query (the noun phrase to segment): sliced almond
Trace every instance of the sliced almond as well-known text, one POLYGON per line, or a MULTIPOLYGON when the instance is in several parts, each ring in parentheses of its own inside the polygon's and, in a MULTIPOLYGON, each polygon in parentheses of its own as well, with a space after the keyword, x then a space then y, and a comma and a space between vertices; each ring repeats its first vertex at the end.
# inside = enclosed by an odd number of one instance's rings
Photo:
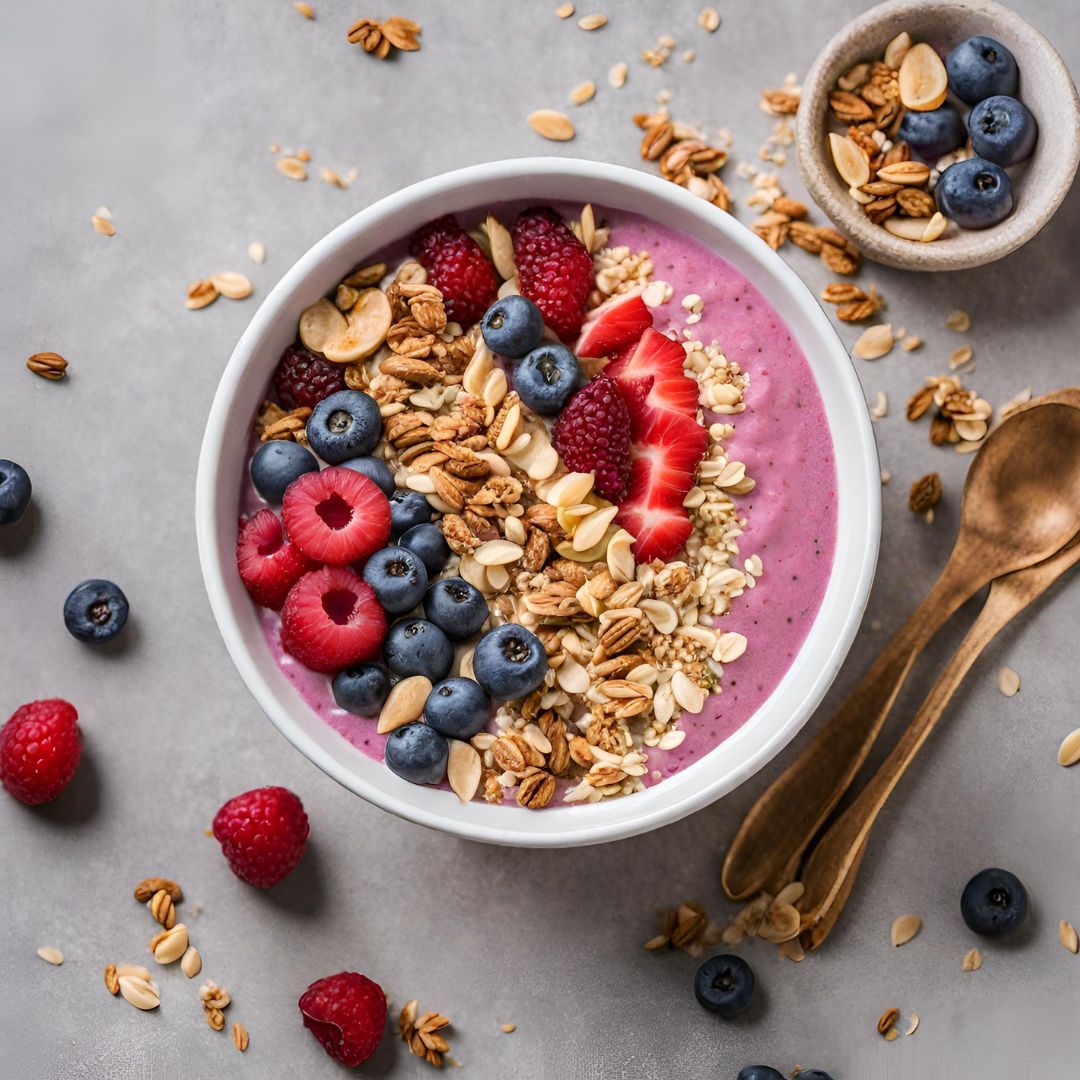
POLYGON ((1020 678, 1017 672, 1009 667, 1003 665, 998 672, 998 686, 1001 693, 1007 697, 1011 697, 1017 694, 1020 689, 1020 678))
POLYGON ((189 945, 187 949, 184 953, 180 961, 180 967, 183 972, 189 979, 195 977, 200 973, 202 966, 201 954, 197 948, 193 945, 189 945))
POLYGON ((216 274, 212 274, 209 279, 221 295, 229 299, 239 300, 249 297, 253 290, 250 280, 240 272, 223 272, 216 274))
POLYGON ((506 540, 489 540, 479 546, 472 555, 481 566, 487 567, 504 566, 519 560, 524 553, 521 546, 506 540))
POLYGON ((486 405, 496 408, 501 404, 508 391, 508 383, 505 371, 500 368, 494 368, 489 373, 482 390, 481 395, 486 405))
POLYGON ((596 96, 596 84, 591 80, 587 80, 575 86, 570 93, 570 99, 572 104, 577 105, 581 105, 586 103, 596 96))
POLYGON ((120 975, 119 980, 119 990, 124 999, 137 1008, 146 1011, 153 1010, 161 1004, 156 984, 152 980, 136 975, 120 975))
POLYGON ((891 941, 894 947, 902 946, 914 938, 921 928, 921 919, 915 915, 910 914, 899 916, 893 923, 891 929, 891 941))
POLYGON ((528 122, 535 132, 546 139, 553 141, 569 141, 575 137, 576 131, 573 123, 567 115, 556 110, 548 109, 539 109, 529 115, 528 122))
POLYGON ((594 482, 594 474, 590 472, 572 472, 566 474, 555 481, 549 486, 541 489, 542 498, 551 505, 561 508, 567 508, 582 504, 586 497, 591 493, 594 482))
POLYGON ((628 65, 624 62, 618 62, 610 68, 608 75, 608 84, 614 88, 620 88, 624 86, 627 80, 628 72, 628 65))
POLYGON ((575 10, 574 4, 570 2, 566 2, 559 5, 556 9, 555 14, 560 19, 565 19, 570 17, 574 14, 575 10))
POLYGON ((618 512, 618 506, 610 506, 591 513, 580 522, 573 535, 573 545, 576 551, 583 551, 592 547, 600 541, 618 512))
POLYGON ((359 297, 347 317, 347 327, 343 334, 325 346, 322 354, 330 361, 336 363, 353 363, 372 354, 384 343, 392 321, 392 312, 390 304, 384 293, 378 287, 360 291, 359 297))
POLYGON ((862 333, 853 346, 853 355, 864 360, 876 360, 888 354, 893 347, 894 341, 891 324, 885 323, 875 325, 870 327, 862 333))
POLYGON ((422 715, 427 698, 432 688, 432 683, 425 676, 417 675, 402 679, 393 686, 380 713, 377 726, 377 733, 384 734, 418 719, 422 715))
POLYGON ((895 71, 899 69, 908 52, 912 46, 912 39, 908 31, 903 31, 892 39, 886 47, 883 57, 884 63, 891 69, 895 71))
MULTIPOLYGON (((480 396, 488 376, 494 367, 494 354, 481 338, 477 343, 474 354, 466 368, 462 378, 463 389, 468 393, 474 396, 480 396)), ((494 252, 495 246, 493 240, 492 247, 494 252)))
POLYGON ((920 239, 925 243, 934 241, 942 236, 948 227, 949 221, 944 215, 939 212, 935 212, 930 218, 920 239))
POLYGON ((923 237, 930 224, 931 218, 912 218, 894 215, 883 222, 885 229, 894 235, 908 240, 921 242, 923 237))
POLYGON ((1062 741, 1059 747, 1057 758, 1059 764, 1066 767, 1076 764, 1080 759, 1080 728, 1077 728, 1066 736, 1062 741))
POLYGON ((216 287, 208 279, 200 279, 190 283, 187 290, 186 307, 190 310, 197 310, 203 308, 217 300, 219 294, 216 287))
POLYGON ((881 167, 877 174, 879 181, 904 186, 921 186, 929 180, 930 172, 929 167, 921 162, 913 161, 903 161, 881 167))
POLYGON ((679 616, 673 605, 664 600, 654 599, 644 599, 639 602, 638 606, 645 614, 649 621, 660 634, 667 635, 672 634, 679 624, 679 616))
POLYGON ((582 30, 589 31, 594 31, 606 25, 608 21, 608 16, 598 13, 585 16, 578 20, 578 25, 582 30))
POLYGON ((324 297, 315 302, 303 311, 299 320, 299 335, 302 342, 308 349, 321 354, 327 346, 343 337, 347 331, 348 325, 346 317, 331 301, 324 297))
POLYGON ((560 688, 568 694, 579 695, 586 693, 590 685, 590 677, 586 669, 569 655, 555 673, 556 682, 560 688))
POLYGON ((479 754, 469 743, 453 738, 450 743, 447 767, 447 777, 451 788, 463 803, 471 802, 478 788, 482 771, 482 760, 479 754))
POLYGON ((936 109, 944 103, 948 88, 948 78, 945 66, 936 50, 927 43, 918 43, 908 49, 899 68, 898 78, 900 98, 904 107, 916 111, 928 111, 936 109))
POLYGON ((971 948, 964 956, 962 962, 962 971, 967 972, 977 971, 982 965, 982 954, 978 948, 971 948))
POLYGON ((571 541, 564 541, 556 545, 556 551, 563 557, 575 562, 586 563, 596 562, 605 559, 607 546, 611 538, 618 531, 613 527, 607 530, 599 542, 592 547, 583 551, 576 550, 571 541))
POLYGON ((491 251, 492 262, 503 281, 511 279, 517 274, 512 241, 509 230, 490 213, 486 221, 486 230, 491 251))
POLYGON ((486 586, 483 590, 487 596, 503 592, 509 584, 509 573, 503 563, 484 567, 484 573, 486 586))
POLYGON ((157 962, 164 965, 170 964, 181 958, 187 950, 189 943, 189 937, 186 925, 178 922, 174 927, 157 935, 152 946, 154 957, 157 962))
POLYGON ((671 688, 676 702, 684 711, 695 715, 701 712, 706 698, 705 692, 682 671, 675 671, 671 681, 671 688))
POLYGON ((51 946, 41 946, 36 951, 36 955, 43 960, 52 965, 57 966, 62 965, 64 961, 64 956, 61 950, 51 946))
POLYGON ((870 173, 868 160, 856 143, 848 137, 835 133, 830 133, 829 138, 832 157, 838 172, 849 188, 859 188, 869 181, 870 173))
POLYGON ((1059 940, 1062 946, 1071 953, 1076 954, 1080 951, 1080 938, 1071 923, 1066 920, 1061 920, 1059 924, 1059 940))
POLYGON ((626 529, 619 529, 611 538, 607 547, 606 560, 609 572, 617 583, 627 583, 633 581, 636 565, 632 551, 632 546, 635 539, 626 529))

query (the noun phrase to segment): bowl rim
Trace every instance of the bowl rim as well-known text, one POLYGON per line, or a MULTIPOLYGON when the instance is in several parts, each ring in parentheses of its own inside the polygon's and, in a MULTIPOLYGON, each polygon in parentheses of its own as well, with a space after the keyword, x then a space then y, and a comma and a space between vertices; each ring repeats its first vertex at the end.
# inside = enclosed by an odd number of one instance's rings
POLYGON ((796 153, 801 178, 812 198, 838 228, 849 234, 866 257, 879 263, 907 270, 932 271, 967 269, 992 263, 1017 250, 1041 231, 1068 194, 1080 160, 1080 100, 1065 61, 1050 40, 1022 16, 993 0, 936 0, 931 5, 913 0, 886 0, 844 24, 821 49, 806 76, 796 127, 796 153), (1022 39, 1042 53, 1042 62, 1067 92, 1075 122, 1062 125, 1062 136, 1053 147, 1058 181, 1045 200, 1024 200, 1002 223, 987 230, 966 231, 961 236, 973 238, 965 251, 948 239, 916 245, 869 222, 848 197, 839 195, 831 180, 833 168, 817 118, 826 115, 828 91, 839 70, 836 55, 855 39, 872 37, 882 21, 909 14, 926 16, 934 7, 995 20, 996 25, 986 27, 987 34, 1022 39))
MULTIPOLYGON (((196 528, 201 568, 211 608, 228 652, 245 684, 278 731, 321 770, 354 793, 399 817, 468 839, 504 845, 543 848, 577 846, 625 838, 674 822, 726 794, 771 760, 803 727, 832 683, 858 630, 876 569, 881 523, 880 469, 869 412, 851 358, 812 293, 790 267, 747 228, 684 189, 636 169, 581 159, 551 157, 510 159, 469 166, 415 183, 366 207, 328 233, 295 262, 265 298, 235 346, 215 392, 200 451, 196 484, 196 528), (826 413, 837 466, 837 549, 823 601, 807 636, 776 687, 750 720, 703 758, 632 799, 606 800, 593 806, 559 808, 547 813, 471 802, 467 818, 430 799, 431 794, 451 798, 446 792, 412 786, 383 790, 354 771, 315 738, 290 713, 289 704, 268 683, 244 637, 257 617, 253 606, 240 613, 234 567, 235 531, 223 532, 222 508, 235 507, 239 492, 224 490, 221 472, 229 467, 223 455, 237 394, 273 324, 329 261, 363 249, 365 236, 379 224, 402 217, 398 238, 431 216, 431 207, 457 205, 461 210, 493 200, 470 194, 480 186, 497 192, 513 182, 577 189, 578 184, 621 190, 626 197, 644 197, 724 241, 724 258, 741 260, 757 274, 756 286, 776 290, 769 302, 786 305, 800 322, 815 339, 796 338, 805 353, 818 355, 823 369, 813 371, 823 398, 836 398, 826 413), (722 774, 707 776, 699 766, 733 741, 735 750, 749 744, 752 731, 754 746, 722 774), (776 716, 780 692, 799 700, 785 714, 776 716), (842 463, 837 421, 842 422, 845 459, 842 463), (538 824, 551 818, 566 824, 556 828, 538 824), (822 384, 823 371, 830 381, 828 396, 822 384), (841 563, 840 552, 846 544, 850 556, 841 563), (754 722, 769 717, 768 731, 754 722), (848 529, 841 534, 841 520, 846 514, 848 529), (619 803, 631 809, 611 812, 619 803)), ((314 719, 344 748, 360 753, 318 717, 314 719)), ((295 699, 310 718, 316 715, 297 695, 295 699)), ((531 197, 563 200, 549 191, 531 197)), ((271 660, 277 682, 285 681, 271 660)), ((266 649, 259 629, 257 646, 266 649)))

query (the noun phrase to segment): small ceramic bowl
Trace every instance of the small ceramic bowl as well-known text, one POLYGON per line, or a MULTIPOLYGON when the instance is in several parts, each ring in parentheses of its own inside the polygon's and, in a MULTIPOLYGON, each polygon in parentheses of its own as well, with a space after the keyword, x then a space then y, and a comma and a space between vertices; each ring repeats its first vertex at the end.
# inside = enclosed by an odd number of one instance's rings
POLYGON ((1074 83, 1060 55, 1045 37, 1021 17, 991 0, 947 0, 943 2, 888 0, 848 23, 821 51, 806 78, 797 120, 797 148, 800 171, 809 193, 837 227, 850 236, 868 259, 904 269, 934 271, 963 269, 994 262, 1020 247, 1047 223, 1068 192, 1080 159, 1080 103, 1074 83), (827 100, 838 78, 858 62, 880 59, 888 42, 905 30, 916 40, 947 49, 974 35, 986 35, 1001 41, 1015 56, 1020 72, 1020 97, 1038 120, 1039 136, 1033 158, 1011 171, 1014 184, 1015 208, 1000 224, 984 230, 955 230, 930 243, 902 239, 870 221, 849 194, 833 163, 827 137, 830 126, 827 100))

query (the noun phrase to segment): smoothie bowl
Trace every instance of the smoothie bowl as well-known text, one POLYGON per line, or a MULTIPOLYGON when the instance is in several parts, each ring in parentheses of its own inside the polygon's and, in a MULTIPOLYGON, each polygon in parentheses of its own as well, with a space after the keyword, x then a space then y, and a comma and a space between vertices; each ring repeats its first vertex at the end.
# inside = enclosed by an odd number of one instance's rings
POLYGON ((296 748, 349 789, 410 820, 478 840, 527 846, 569 846, 626 837, 674 821, 726 793, 772 758, 799 730, 833 679, 857 629, 873 575, 880 527, 879 472, 867 411, 849 359, 808 290, 750 231, 678 187, 625 168, 537 158, 477 166, 415 185, 356 215, 302 257, 265 301, 231 357, 211 410, 198 471, 197 524, 204 579, 229 652, 259 704, 296 748))

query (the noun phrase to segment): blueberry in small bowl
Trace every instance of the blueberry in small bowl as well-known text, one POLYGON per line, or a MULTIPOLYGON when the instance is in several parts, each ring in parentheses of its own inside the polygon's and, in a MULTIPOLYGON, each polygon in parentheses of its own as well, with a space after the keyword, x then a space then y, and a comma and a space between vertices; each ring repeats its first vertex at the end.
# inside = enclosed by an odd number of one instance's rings
POLYGON ((280 504, 289 485, 301 475, 319 470, 320 466, 314 455, 303 446, 290 440, 270 440, 257 448, 249 465, 252 483, 260 496, 270 504, 280 504))
POLYGON ((515 294, 502 298, 489 308, 482 319, 481 330, 485 342, 492 352, 511 359, 519 359, 540 344, 544 331, 544 320, 539 308, 534 302, 523 296, 515 294))
POLYGON ((946 59, 945 64, 948 77, 949 89, 967 104, 972 106, 993 95, 1016 95, 1019 83, 1018 66, 1011 52, 999 41, 987 36, 977 35, 968 38, 952 49, 946 59))
POLYGON ((1038 134, 1038 125, 1030 110, 1021 101, 1009 96, 1000 95, 984 99, 972 109, 967 120, 973 149, 977 155, 1003 167, 1011 166, 1029 158, 1034 150, 1038 134))
POLYGON ((434 523, 423 523, 407 530, 401 535, 399 543, 419 556, 423 562, 431 579, 441 572, 450 554, 450 549, 440 529, 434 523))
POLYGON ((434 684, 442 680, 448 675, 453 659, 453 647, 444 632, 427 620, 416 618, 407 618, 395 622, 389 629, 384 644, 384 656, 391 671, 400 676, 424 675, 434 684))
POLYGON ((389 497, 391 513, 391 537, 396 540, 406 532, 421 524, 431 523, 433 513, 433 508, 424 495, 416 491, 397 489, 389 497))
POLYGON ((987 228, 998 223, 1010 214, 1013 206, 1012 186, 1008 174, 999 166, 982 158, 974 157, 950 165, 941 175, 935 193, 939 210, 963 228, 975 230, 987 228))
POLYGON ((580 365, 571 351, 563 345, 556 342, 545 342, 528 353, 514 368, 513 377, 514 388, 528 407, 538 414, 549 416, 559 413, 576 389, 582 384, 582 374, 580 365))
POLYGON ((458 577, 442 579, 431 585, 424 597, 424 611, 427 618, 446 633, 451 640, 464 640, 478 632, 489 615, 488 603, 476 587, 458 577))
POLYGON ((25 469, 9 459, 0 459, 0 525, 15 524, 21 519, 30 503, 32 491, 31 481, 25 469))
POLYGON ((542 684, 548 669, 548 662, 544 646, 532 632, 518 624, 508 623, 488 631, 477 643, 473 657, 473 670, 477 681, 494 699, 511 700, 526 696, 542 684))
POLYGON ((460 677, 447 679, 435 685, 428 696, 424 710, 424 718, 428 725, 445 736, 466 741, 485 728, 491 715, 491 702, 489 696, 474 680, 460 677))
POLYGON ((755 985, 755 976, 749 964, 739 956, 732 954, 720 954, 705 961, 699 968, 695 977, 695 997, 703 1007, 725 1018, 733 1017, 749 1008, 752 1002, 755 985))
POLYGON ((963 919, 973 932, 986 936, 998 936, 1013 931, 1023 923, 1029 911, 1029 903, 1027 891, 1019 879, 1011 872, 998 868, 989 868, 979 872, 970 879, 962 892, 960 905, 963 919))
POLYGON ((123 629, 129 614, 129 603, 123 591, 111 581, 100 579, 89 579, 76 586, 66 598, 63 610, 64 622, 69 632, 79 640, 91 643, 101 643, 113 637, 123 629))
POLYGON ((392 496, 396 489, 393 475, 385 461, 380 458, 372 456, 361 456, 341 462, 342 467, 357 471, 371 479, 388 498, 392 496))
POLYGON ((967 136, 967 129, 959 113, 949 105, 943 105, 936 109, 928 111, 907 110, 903 115, 897 138, 907 142, 915 153, 924 160, 931 161, 950 153, 965 143, 967 136))
POLYGON ((384 759, 389 769, 400 777, 414 784, 438 785, 445 778, 450 746, 445 737, 427 725, 419 722, 411 722, 392 731, 385 742, 384 759))
POLYGON ((332 691, 336 704, 341 708, 356 715, 370 717, 378 714, 390 691, 390 678, 386 668, 380 664, 371 662, 362 662, 336 674, 332 681, 332 691))
POLYGON ((356 390, 343 390, 330 395, 319 402, 308 419, 306 429, 310 447, 327 463, 335 465, 355 457, 369 455, 377 444, 383 431, 382 418, 378 404, 366 393, 356 390))
POLYGON ((363 568, 363 578, 372 589, 383 608, 390 614, 403 614, 415 608, 423 597, 428 585, 428 577, 426 567, 419 556, 407 548, 393 545, 376 552, 368 559, 363 568))

